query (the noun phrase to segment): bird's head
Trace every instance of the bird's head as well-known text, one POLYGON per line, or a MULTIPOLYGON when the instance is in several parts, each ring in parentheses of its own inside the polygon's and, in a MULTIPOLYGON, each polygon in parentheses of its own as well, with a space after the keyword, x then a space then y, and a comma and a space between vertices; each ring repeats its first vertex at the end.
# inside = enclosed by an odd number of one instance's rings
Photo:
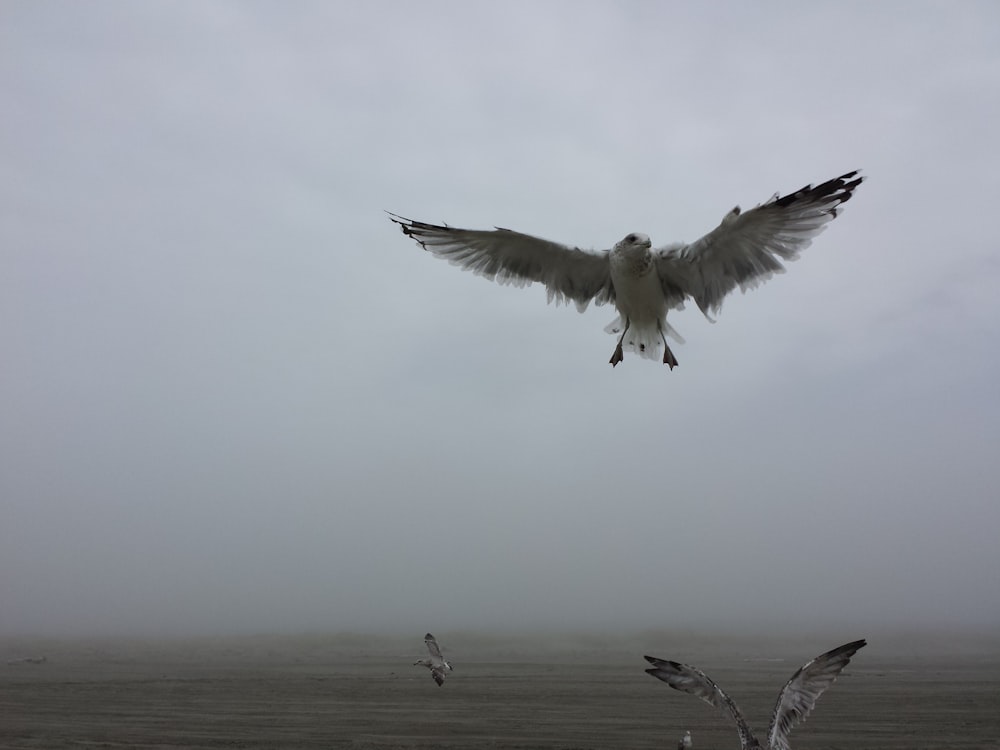
POLYGON ((651 241, 648 235, 641 233, 629 233, 619 244, 620 246, 629 247, 642 247, 647 249, 651 247, 651 241))

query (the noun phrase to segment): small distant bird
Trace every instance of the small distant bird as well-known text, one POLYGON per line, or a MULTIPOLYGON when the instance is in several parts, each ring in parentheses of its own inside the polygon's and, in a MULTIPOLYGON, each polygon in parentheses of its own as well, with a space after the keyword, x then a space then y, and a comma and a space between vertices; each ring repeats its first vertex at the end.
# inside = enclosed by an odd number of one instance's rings
POLYGON ((678 750, 691 750, 692 746, 693 746, 691 733, 688 729, 685 734, 683 738, 678 742, 678 750))
POLYGON ((744 292, 785 269, 781 262, 794 260, 840 211, 840 206, 850 199, 864 177, 853 171, 815 186, 809 185, 782 197, 775 196, 745 213, 737 206, 726 214, 719 226, 693 243, 675 243, 653 250, 650 238, 642 233, 629 233, 610 250, 588 251, 502 228, 491 230, 471 230, 414 221, 389 213, 390 218, 426 250, 462 268, 503 284, 522 286, 538 281, 547 287, 549 301, 574 302, 582 313, 590 302, 614 304, 620 316, 604 329, 609 333, 620 334, 610 362, 614 367, 623 360, 623 347, 649 359, 657 359, 662 346, 662 361, 673 369, 678 362, 666 341, 668 335, 683 344, 683 340, 667 321, 668 310, 683 308, 686 298, 692 298, 709 321, 721 309, 724 298, 737 286, 744 292))
MULTIPOLYGON (((841 646, 819 656, 803 665, 784 686, 779 694, 769 727, 766 747, 772 750, 789 750, 788 735, 797 724, 805 721, 823 692, 830 687, 858 650, 866 645, 866 641, 862 639, 841 646)), ((739 709, 726 693, 701 671, 691 666, 648 656, 643 657, 654 667, 645 671, 676 689, 696 696, 711 705, 729 712, 736 722, 743 750, 758 750, 761 746, 739 709)))
POLYGON ((424 639, 431 658, 416 661, 413 665, 421 665, 430 669, 432 678, 439 686, 443 685, 445 673, 453 671, 452 667, 449 662, 444 659, 435 638, 432 634, 427 633, 424 639))
POLYGON ((8 660, 7 665, 24 664, 43 664, 47 662, 47 656, 29 657, 31 656, 8 660))

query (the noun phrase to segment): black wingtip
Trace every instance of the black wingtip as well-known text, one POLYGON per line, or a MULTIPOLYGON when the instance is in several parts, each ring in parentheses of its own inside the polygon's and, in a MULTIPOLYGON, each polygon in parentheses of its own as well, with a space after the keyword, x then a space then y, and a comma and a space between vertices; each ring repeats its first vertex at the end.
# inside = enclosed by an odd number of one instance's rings
POLYGON ((836 218, 837 207, 850 199, 855 189, 865 180, 865 176, 860 174, 860 170, 855 170, 814 186, 810 184, 788 194, 775 199, 774 204, 782 207, 794 204, 807 196, 812 199, 821 198, 831 198, 837 201, 836 205, 828 210, 836 218))
POLYGON ((402 232, 410 237, 413 226, 412 220, 406 218, 386 210, 385 212, 393 223, 396 223, 400 228, 402 232))
POLYGON ((836 647, 816 658, 825 658, 836 657, 844 655, 849 659, 859 650, 867 645, 866 639, 860 639, 836 647))
POLYGON ((657 671, 665 667, 669 667, 676 670, 679 670, 683 668, 682 664, 676 661, 668 660, 646 655, 644 657, 650 664, 654 665, 655 669, 646 669, 648 673, 653 674, 657 671))

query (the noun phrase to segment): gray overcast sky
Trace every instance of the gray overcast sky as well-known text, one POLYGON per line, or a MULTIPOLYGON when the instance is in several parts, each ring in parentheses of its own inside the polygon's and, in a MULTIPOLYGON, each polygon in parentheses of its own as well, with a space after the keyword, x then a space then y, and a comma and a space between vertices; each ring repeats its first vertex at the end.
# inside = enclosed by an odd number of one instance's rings
POLYGON ((0 633, 180 633, 366 629, 398 632, 476 628, 818 627, 822 623, 864 628, 1000 625, 1000 332, 1000 266, 995 229, 1000 186, 1000 7, 996 3, 308 2, 13 2, 0 7, 0 545, 0 633), (611 369, 610 308, 547 307, 543 287, 503 288, 432 258, 391 224, 383 211, 475 228, 504 226, 582 247, 607 248, 630 231, 647 232, 655 244, 696 239, 728 212, 854 169, 869 175, 843 213, 788 272, 749 294, 731 296, 714 326, 692 306, 670 320, 686 338, 675 370, 633 357, 611 369))

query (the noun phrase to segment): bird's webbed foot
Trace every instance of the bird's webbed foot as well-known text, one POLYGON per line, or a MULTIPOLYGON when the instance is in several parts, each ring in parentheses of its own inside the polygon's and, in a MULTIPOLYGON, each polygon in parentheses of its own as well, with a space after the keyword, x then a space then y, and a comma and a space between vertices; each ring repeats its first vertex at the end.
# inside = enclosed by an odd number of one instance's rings
POLYGON ((619 343, 616 347, 612 356, 609 361, 612 366, 616 366, 619 362, 623 361, 623 349, 621 344, 619 343))
POLYGON ((671 370, 679 364, 669 346, 665 345, 663 360, 663 364, 668 364, 671 370))

